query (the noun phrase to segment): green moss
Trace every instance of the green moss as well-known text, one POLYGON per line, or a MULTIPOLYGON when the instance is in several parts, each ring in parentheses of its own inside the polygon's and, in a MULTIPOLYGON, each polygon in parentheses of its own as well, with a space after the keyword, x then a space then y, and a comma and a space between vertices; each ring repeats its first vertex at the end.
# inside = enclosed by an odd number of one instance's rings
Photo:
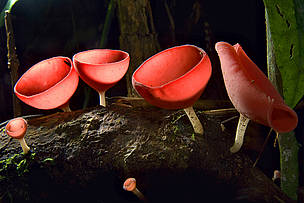
POLYGON ((191 139, 194 141, 195 141, 195 133, 192 133, 191 139))
POLYGON ((174 116, 172 121, 171 124, 175 124, 185 115, 183 114, 179 115, 177 115, 177 117, 174 116))
POLYGON ((44 163, 48 163, 46 162, 53 164, 55 163, 53 158, 46 158, 41 162, 44 163))
POLYGON ((8 200, 13 203, 16 199, 20 198, 24 200, 30 200, 30 195, 31 187, 29 183, 32 178, 36 176, 37 169, 43 171, 52 164, 54 164, 54 158, 46 158, 40 161, 36 153, 31 151, 26 154, 22 153, 18 154, 15 154, 8 158, 0 161, 0 185, 5 185, 5 189, 0 187, 0 202, 3 200, 8 200))
POLYGON ((25 155, 24 153, 19 154, 15 154, 11 157, 0 161, 0 180, 2 180, 6 178, 9 178, 10 174, 16 174, 19 176, 23 176, 25 172, 26 173, 29 172, 29 166, 32 161, 34 161, 36 153, 31 153, 30 151, 30 153, 25 155))

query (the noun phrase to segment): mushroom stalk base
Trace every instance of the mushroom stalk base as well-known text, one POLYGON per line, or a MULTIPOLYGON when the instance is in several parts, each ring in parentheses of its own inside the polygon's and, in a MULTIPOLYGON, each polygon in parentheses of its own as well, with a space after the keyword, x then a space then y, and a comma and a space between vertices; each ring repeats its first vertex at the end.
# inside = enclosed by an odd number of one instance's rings
POLYGON ((194 110, 192 106, 190 107, 184 109, 184 110, 188 117, 193 127, 195 133, 202 134, 204 133, 204 131, 203 127, 194 110))
POLYGON ((240 113, 240 117, 238 123, 235 139, 235 141, 234 145, 230 148, 230 152, 233 153, 235 153, 239 151, 243 143, 244 135, 248 124, 250 120, 251 119, 249 119, 241 114, 240 113))
POLYGON ((143 194, 136 188, 132 191, 140 200, 141 200, 145 202, 146 202, 146 200, 143 194))
POLYGON ((105 93, 105 91, 103 92, 97 92, 99 93, 99 97, 100 105, 106 107, 105 93))
POLYGON ((69 106, 69 104, 65 105, 60 108, 63 112, 71 112, 71 110, 69 106))
POLYGON ((27 154, 30 149, 26 143, 24 138, 19 139, 17 140, 19 141, 21 146, 24 153, 25 154, 27 154))

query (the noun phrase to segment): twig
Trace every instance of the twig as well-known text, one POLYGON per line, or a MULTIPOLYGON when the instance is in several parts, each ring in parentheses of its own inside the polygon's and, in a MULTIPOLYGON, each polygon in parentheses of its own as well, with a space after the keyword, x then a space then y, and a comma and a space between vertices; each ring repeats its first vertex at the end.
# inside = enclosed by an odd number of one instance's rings
MULTIPOLYGON (((8 55, 7 53, 8 61, 8 68, 10 71, 11 81, 11 83, 12 91, 18 79, 18 75, 19 61, 17 57, 15 43, 12 24, 11 15, 8 9, 5 12, 5 23, 7 38, 7 43, 8 55)), ((14 117, 20 116, 21 114, 21 105, 15 94, 13 94, 13 107, 14 117)))
MULTIPOLYGON (((217 109, 226 109, 225 111, 229 112, 230 113, 234 113, 238 112, 234 109, 236 108, 229 108, 233 106, 232 105, 230 101, 226 100, 199 100, 194 103, 193 108, 201 110, 208 110, 217 111, 217 109), (211 110, 214 109, 216 110, 211 110)), ((108 98, 108 102, 111 103, 121 104, 121 103, 129 105, 135 107, 141 107, 152 106, 152 105, 146 102, 143 98, 135 97, 128 97, 116 96, 118 97, 114 97, 108 98)), ((216 112, 203 112, 206 113, 210 113, 212 114, 216 112)))
POLYGON ((266 145, 267 144, 271 134, 271 132, 274 130, 271 128, 263 144, 261 151, 260 151, 258 156, 256 160, 253 165, 253 169, 254 168, 260 159, 263 152, 264 152, 266 145))

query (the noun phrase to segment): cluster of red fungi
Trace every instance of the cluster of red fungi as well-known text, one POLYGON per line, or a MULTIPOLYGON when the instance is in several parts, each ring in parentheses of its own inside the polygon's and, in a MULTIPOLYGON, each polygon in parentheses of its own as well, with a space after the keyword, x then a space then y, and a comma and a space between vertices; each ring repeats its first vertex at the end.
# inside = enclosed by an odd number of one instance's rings
MULTIPOLYGON (((27 104, 39 109, 50 109, 59 108, 65 111, 71 111, 69 107, 69 100, 76 90, 80 78, 99 93, 101 105, 106 107, 105 92, 119 81, 126 74, 130 60, 129 53, 120 50, 100 49, 94 49, 75 54, 72 59, 60 56, 51 58, 40 62, 31 67, 18 81, 14 87, 14 91, 18 98, 27 104)), ((146 101, 155 106, 166 109, 184 109, 191 122, 195 133, 204 134, 203 126, 192 107, 202 94, 211 76, 212 69, 210 60, 205 50, 193 45, 183 45, 170 48, 156 54, 143 62, 133 74, 132 83, 134 88, 146 101)), ((247 124, 251 120, 270 127, 279 133, 292 131, 297 126, 298 118, 296 113, 284 103, 283 99, 265 75, 247 55, 239 44, 233 46, 225 42, 219 42, 215 45, 221 64, 222 72, 227 92, 231 101, 240 114, 236 135, 235 142, 230 151, 234 153, 240 150, 247 124)), ((6 133, 20 141, 23 150, 26 154, 30 150, 23 138, 27 128, 27 122, 22 118, 15 118, 6 125, 6 133)), ((130 179, 123 187, 128 190, 129 185, 135 184, 135 179, 130 179)), ((141 198, 144 196, 135 188, 131 190, 141 198)))

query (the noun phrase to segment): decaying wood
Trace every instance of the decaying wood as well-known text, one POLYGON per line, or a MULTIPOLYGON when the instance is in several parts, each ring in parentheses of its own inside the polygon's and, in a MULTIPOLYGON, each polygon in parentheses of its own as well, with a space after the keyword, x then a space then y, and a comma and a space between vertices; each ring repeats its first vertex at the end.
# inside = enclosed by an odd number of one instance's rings
MULTIPOLYGON (((28 144, 35 153, 35 158, 30 163, 27 170, 20 174, 14 166, 4 170, 2 161, 0 172, 0 196, 3 200, 12 198, 16 201, 26 197, 29 202, 123 202, 136 201, 136 197, 131 193, 122 190, 122 184, 127 177, 134 177, 137 181, 138 188, 150 202, 292 202, 272 181, 256 168, 252 168, 252 161, 241 151, 235 154, 231 154, 228 149, 233 145, 234 136, 222 130, 219 114, 198 112, 198 116, 204 127, 205 135, 194 134, 190 122, 183 111, 169 111, 150 106, 124 104, 108 101, 108 108, 100 107, 27 119, 29 125, 26 137, 28 144)), ((0 138, 0 156, 2 160, 21 152, 18 142, 9 138, 2 132, 0 138)))
MULTIPOLYGON (((11 83, 12 91, 18 79, 18 75, 19 61, 17 57, 14 37, 13 28, 11 17, 11 15, 9 11, 5 11, 5 23, 7 38, 7 45, 8 55, 7 53, 8 61, 8 68, 10 71, 11 81, 11 83)), ((15 94, 11 94, 13 95, 13 108, 14 116, 20 116, 21 114, 21 105, 19 100, 17 99, 15 94)))
POLYGON ((126 0, 118 0, 118 16, 120 27, 120 49, 127 51, 130 55, 131 60, 129 68, 126 74, 127 86, 128 92, 128 96, 136 96, 137 94, 132 87, 132 74, 138 67, 142 62, 160 50, 156 32, 154 26, 151 8, 150 1, 146 0, 138 0, 134 1, 126 0))

